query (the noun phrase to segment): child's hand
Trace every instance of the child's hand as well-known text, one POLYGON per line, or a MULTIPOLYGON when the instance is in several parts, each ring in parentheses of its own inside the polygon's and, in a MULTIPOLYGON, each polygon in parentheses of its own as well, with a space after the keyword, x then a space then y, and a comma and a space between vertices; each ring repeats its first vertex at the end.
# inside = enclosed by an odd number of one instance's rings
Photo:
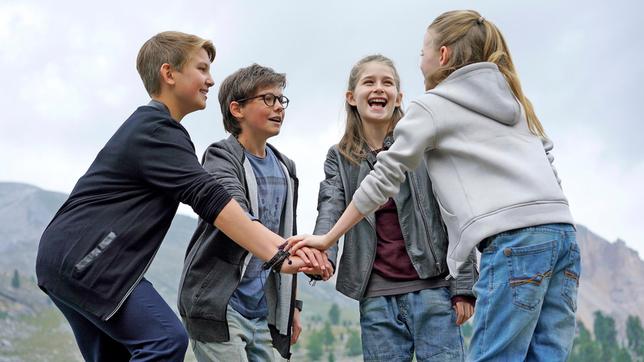
POLYGON ((456 323, 459 326, 463 324, 473 315, 474 311, 474 306, 470 303, 466 301, 457 301, 454 306, 456 313, 457 318, 456 323))
POLYGON ((307 263, 303 259, 298 256, 291 255, 287 260, 283 263, 280 271, 283 273, 294 274, 298 273, 299 269, 308 267, 307 263))
POLYGON ((324 281, 328 280, 332 276, 334 271, 333 266, 329 260, 328 261, 328 256, 325 252, 321 252, 316 249, 309 249, 314 251, 315 253, 319 253, 323 260, 319 267, 304 267, 299 269, 299 272, 303 272, 307 274, 311 274, 320 275, 324 281))
POLYGON ((307 247, 302 247, 302 248, 295 250, 292 249, 288 251, 293 255, 296 255, 305 261, 309 267, 318 268, 324 269, 325 265, 325 261, 329 258, 323 253, 318 250, 307 247))
POLYGON ((328 240, 327 235, 313 235, 303 234, 299 235, 293 236, 287 239, 288 244, 287 248, 292 254, 301 248, 306 246, 320 250, 325 250, 332 246, 333 240, 328 240))

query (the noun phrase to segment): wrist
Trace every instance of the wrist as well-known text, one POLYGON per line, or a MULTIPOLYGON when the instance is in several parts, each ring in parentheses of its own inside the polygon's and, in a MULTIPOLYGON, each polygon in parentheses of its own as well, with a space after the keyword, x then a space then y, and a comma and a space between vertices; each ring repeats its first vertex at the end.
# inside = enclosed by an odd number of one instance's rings
MULTIPOLYGON (((265 262, 262 266, 263 270, 272 269, 273 271, 280 272, 283 264, 285 260, 287 260, 290 255, 289 251, 284 250, 288 242, 285 242, 278 246, 277 251, 271 259, 265 262)), ((289 259, 289 265, 291 262, 289 259)))
POLYGON ((296 299, 294 303, 294 308, 301 312, 302 310, 303 305, 303 301, 302 300, 298 300, 296 299))
POLYGON ((463 295, 459 295, 457 296, 452 296, 451 301, 453 306, 457 304, 455 303, 461 302, 465 302, 469 304, 473 307, 475 306, 476 302, 476 298, 472 296, 463 295))
POLYGON ((332 246, 333 241, 339 239, 339 237, 337 238, 333 238, 331 231, 329 232, 323 236, 324 249, 326 250, 327 249, 332 246))

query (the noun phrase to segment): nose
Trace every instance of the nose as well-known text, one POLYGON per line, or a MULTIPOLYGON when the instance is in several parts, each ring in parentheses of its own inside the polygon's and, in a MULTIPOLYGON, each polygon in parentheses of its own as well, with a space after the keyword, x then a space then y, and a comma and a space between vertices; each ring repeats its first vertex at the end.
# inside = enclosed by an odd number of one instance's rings
POLYGON ((213 86, 214 84, 214 80, 213 80, 211 75, 209 74, 206 80, 206 84, 209 88, 213 86))

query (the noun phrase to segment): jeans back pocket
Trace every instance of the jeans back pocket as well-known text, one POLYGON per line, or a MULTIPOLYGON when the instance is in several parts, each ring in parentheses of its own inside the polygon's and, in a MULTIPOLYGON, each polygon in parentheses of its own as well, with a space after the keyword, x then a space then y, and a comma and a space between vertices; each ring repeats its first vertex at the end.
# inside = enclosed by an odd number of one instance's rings
POLYGON ((542 301, 545 295, 552 272, 555 261, 556 241, 554 240, 533 245, 517 247, 508 247, 503 249, 503 253, 507 258, 509 269, 509 284, 512 290, 514 304, 519 307, 528 310, 534 310, 542 301))
POLYGON ((573 311, 577 311, 577 294, 579 283, 580 272, 581 266, 580 253, 577 242, 571 242, 568 257, 568 263, 564 270, 564 283, 562 291, 562 296, 573 311))

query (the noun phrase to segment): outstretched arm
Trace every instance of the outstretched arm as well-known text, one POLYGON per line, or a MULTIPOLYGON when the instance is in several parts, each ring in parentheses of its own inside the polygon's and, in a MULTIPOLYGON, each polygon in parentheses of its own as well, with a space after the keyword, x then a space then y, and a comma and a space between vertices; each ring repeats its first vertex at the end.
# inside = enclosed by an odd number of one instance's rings
POLYGON ((288 239, 289 246, 291 251, 295 251, 302 247, 307 246, 321 250, 325 250, 332 246, 335 242, 337 240, 360 221, 364 217, 355 206, 353 200, 346 209, 340 218, 335 224, 330 231, 323 235, 300 235, 294 236, 288 239))
POLYGON ((389 198, 398 193, 400 185, 405 179, 405 171, 415 169, 422 160, 423 154, 426 149, 435 147, 436 126, 430 111, 418 102, 412 102, 406 115, 400 121, 394 131, 394 143, 389 150, 380 152, 377 157, 378 161, 371 172, 362 182, 360 186, 353 196, 353 200, 347 207, 335 225, 324 235, 301 235, 288 238, 289 246, 296 250, 303 246, 309 246, 323 250, 327 249, 367 214, 373 212, 389 198))
POLYGON ((271 231, 258 222, 251 220, 246 213, 234 199, 232 199, 221 211, 214 221, 214 226, 220 230, 238 244, 262 260, 266 261, 272 258, 276 253, 280 245, 284 243, 284 239, 271 231))

